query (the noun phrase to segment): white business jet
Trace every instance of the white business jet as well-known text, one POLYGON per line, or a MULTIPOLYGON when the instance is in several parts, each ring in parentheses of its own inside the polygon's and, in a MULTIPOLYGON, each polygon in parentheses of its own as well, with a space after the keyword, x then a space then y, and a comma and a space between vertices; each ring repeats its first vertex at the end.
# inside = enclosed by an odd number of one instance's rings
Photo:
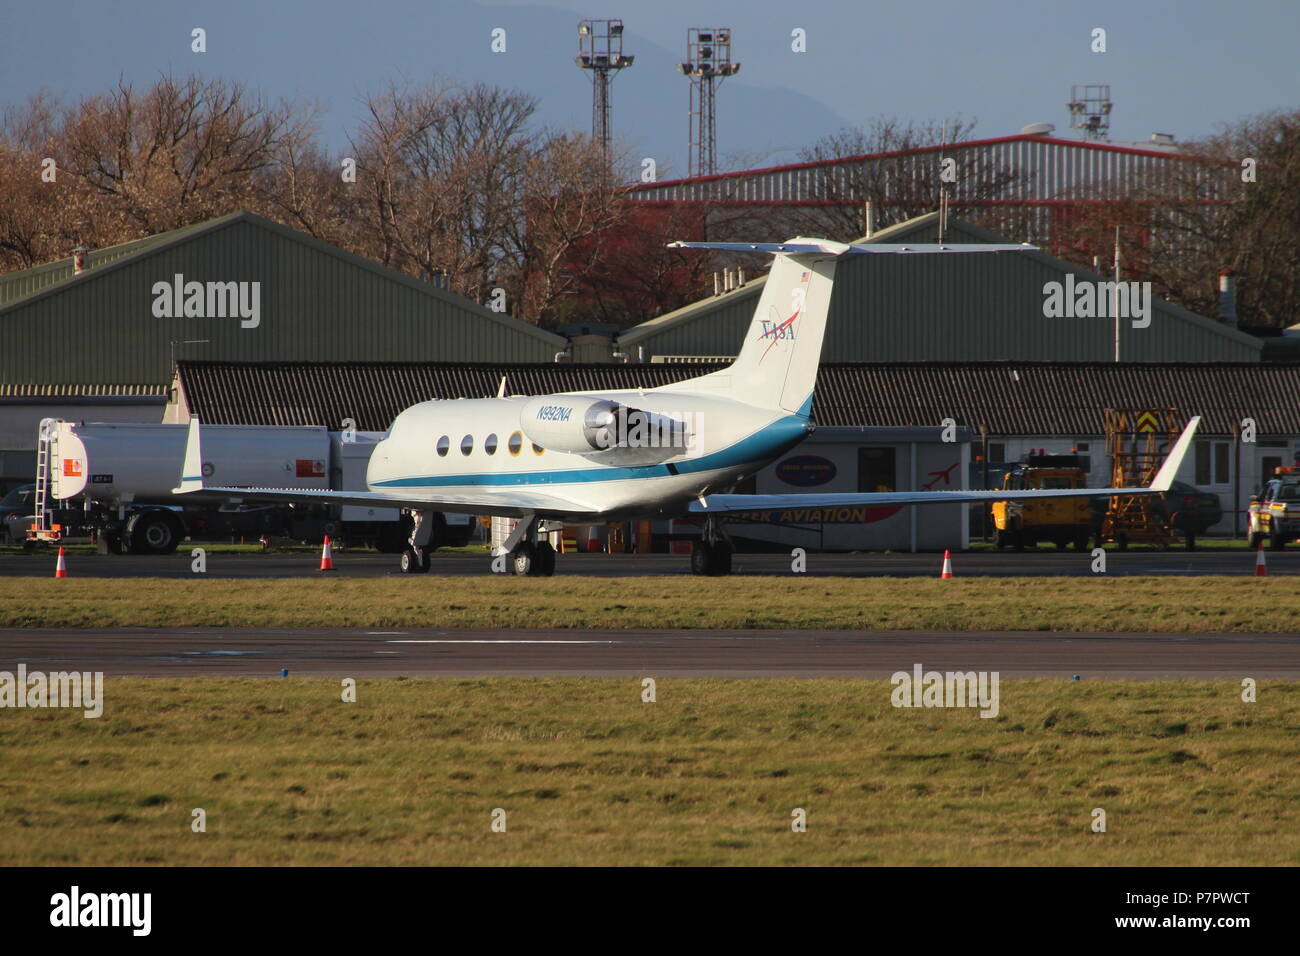
MULTIPOLYGON (((787 452, 812 432, 811 409, 836 264, 846 255, 938 255, 1015 253, 1028 245, 849 245, 816 238, 797 238, 784 243, 677 242, 672 247, 773 253, 774 261, 741 350, 729 368, 660 387, 603 393, 568 393, 526 397, 501 394, 494 398, 426 401, 401 411, 369 460, 366 491, 214 487, 203 484, 200 420, 191 419, 179 493, 199 492, 234 502, 297 502, 396 507, 411 511, 415 524, 400 566, 407 573, 427 572, 435 512, 461 512, 518 518, 515 530, 495 553, 517 575, 551 575, 556 554, 542 535, 567 523, 594 524, 638 518, 703 515, 705 527, 690 559, 693 573, 729 574, 733 549, 720 518, 730 512, 796 507, 914 505, 1007 500, 1006 491, 937 491, 755 495, 727 493, 737 484, 787 452)), ((1151 494, 1168 491, 1200 421, 1193 417, 1149 488, 1017 490, 1013 499, 1151 494)))

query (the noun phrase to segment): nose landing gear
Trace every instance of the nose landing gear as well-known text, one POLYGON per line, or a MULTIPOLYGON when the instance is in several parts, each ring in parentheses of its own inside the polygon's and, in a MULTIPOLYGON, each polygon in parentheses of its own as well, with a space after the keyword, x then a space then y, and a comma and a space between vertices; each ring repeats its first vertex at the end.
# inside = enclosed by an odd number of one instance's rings
POLYGON ((405 574, 426 573, 430 570, 433 532, 435 528, 434 513, 421 511, 412 512, 413 524, 408 545, 402 552, 399 564, 401 572, 405 574))

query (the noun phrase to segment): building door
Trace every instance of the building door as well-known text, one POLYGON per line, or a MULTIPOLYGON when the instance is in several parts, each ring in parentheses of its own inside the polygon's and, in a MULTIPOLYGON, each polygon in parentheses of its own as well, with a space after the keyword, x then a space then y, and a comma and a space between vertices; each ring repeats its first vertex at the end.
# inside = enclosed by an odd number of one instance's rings
POLYGON ((858 449, 858 492, 885 492, 897 490, 896 467, 896 449, 892 447, 865 446, 858 449))
POLYGON ((1276 469, 1282 465, 1284 461, 1283 456, 1274 449, 1260 449, 1260 468, 1256 491, 1263 487, 1265 483, 1273 477, 1276 469))

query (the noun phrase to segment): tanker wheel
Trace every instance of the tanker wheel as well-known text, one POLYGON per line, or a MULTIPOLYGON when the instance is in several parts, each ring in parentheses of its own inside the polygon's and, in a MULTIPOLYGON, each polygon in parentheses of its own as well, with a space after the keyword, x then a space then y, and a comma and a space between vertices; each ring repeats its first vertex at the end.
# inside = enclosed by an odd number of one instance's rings
POLYGON ((132 552, 160 555, 174 553, 183 534, 183 528, 177 518, 170 511, 152 511, 139 514, 132 520, 129 537, 132 552))

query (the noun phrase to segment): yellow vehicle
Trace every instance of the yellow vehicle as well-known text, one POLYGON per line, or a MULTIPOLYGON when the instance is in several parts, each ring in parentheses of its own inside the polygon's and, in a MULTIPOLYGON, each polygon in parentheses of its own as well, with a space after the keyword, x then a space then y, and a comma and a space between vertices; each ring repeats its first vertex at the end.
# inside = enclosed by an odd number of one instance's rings
MULTIPOLYGON (((999 549, 1010 547, 1018 551, 1048 540, 1062 550, 1072 542, 1079 551, 1086 550, 1094 525, 1094 511, 1086 497, 1023 501, 1018 503, 1014 498, 993 503, 992 511, 996 532, 996 544, 999 549)), ((1008 491, 1042 489, 1086 488, 1087 476, 1077 455, 1030 455, 1005 476, 1001 489, 1008 491)))

